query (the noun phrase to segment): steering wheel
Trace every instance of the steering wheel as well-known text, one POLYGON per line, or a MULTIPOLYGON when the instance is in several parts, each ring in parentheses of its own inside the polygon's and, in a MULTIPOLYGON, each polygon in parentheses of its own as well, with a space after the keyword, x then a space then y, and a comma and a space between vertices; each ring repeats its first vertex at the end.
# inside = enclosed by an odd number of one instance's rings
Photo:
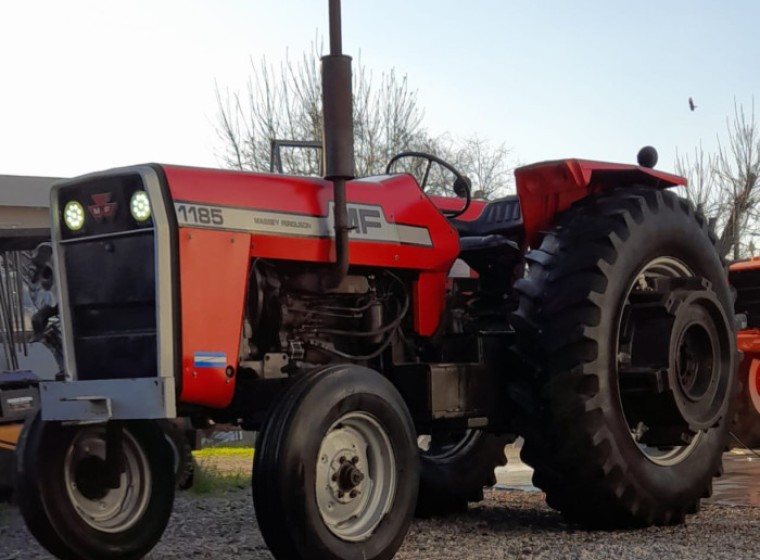
POLYGON ((465 213, 470 206, 472 198, 471 195, 471 181, 451 164, 436 156, 425 152, 407 151, 395 155, 391 158, 386 167, 385 173, 390 175, 392 167, 395 163, 404 158, 419 158, 427 161, 423 177, 420 186, 424 192, 431 168, 434 162, 449 171, 454 175, 455 179, 453 188, 458 197, 466 199, 462 209, 454 211, 442 211, 447 218, 455 218, 465 213))

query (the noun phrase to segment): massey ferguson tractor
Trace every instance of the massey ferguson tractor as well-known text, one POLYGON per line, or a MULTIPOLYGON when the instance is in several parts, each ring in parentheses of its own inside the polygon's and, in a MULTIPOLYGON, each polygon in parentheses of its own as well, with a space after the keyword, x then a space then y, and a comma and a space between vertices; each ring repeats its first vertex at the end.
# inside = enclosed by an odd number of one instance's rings
POLYGON ((41 413, 27 423, 20 440, 16 475, 21 512, 34 536, 61 559, 137 559, 148 553, 160 539, 172 512, 174 490, 171 454, 156 422, 176 416, 236 424, 259 432, 253 468, 253 499, 260 532, 277 560, 379 560, 394 557, 415 513, 438 515, 468 507, 494 479, 494 467, 505 463, 504 446, 518 435, 524 436, 523 459, 535 468, 534 482, 569 522, 593 529, 678 524, 710 494, 712 477, 719 473, 737 389, 733 298, 705 218, 670 189, 687 181, 653 169, 654 150, 643 150, 639 166, 569 160, 540 163, 516 170, 517 195, 490 202, 471 199, 469 179, 435 155, 405 152, 394 157, 383 175, 354 179, 350 58, 341 54, 339 1, 330 0, 331 54, 323 58, 325 179, 152 165, 116 169, 61 182, 52 189, 52 217, 65 357, 65 380, 41 384, 41 413), (434 168, 447 170, 455 197, 428 197, 434 168), (425 161, 421 180, 397 171, 409 160, 425 161))

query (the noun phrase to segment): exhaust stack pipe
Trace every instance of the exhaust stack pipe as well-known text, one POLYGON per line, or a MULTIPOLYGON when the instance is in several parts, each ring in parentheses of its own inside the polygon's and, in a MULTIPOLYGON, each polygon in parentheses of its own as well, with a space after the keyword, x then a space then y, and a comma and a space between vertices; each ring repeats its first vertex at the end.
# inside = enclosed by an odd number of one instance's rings
POLYGON ((321 58, 323 109, 323 147, 325 178, 333 182, 334 194, 334 221, 336 256, 336 262, 330 273, 323 278, 322 287, 324 291, 337 287, 346 276, 349 265, 348 217, 346 198, 346 181, 354 178, 354 161, 351 57, 342 54, 341 12, 340 0, 329 0, 329 16, 330 54, 321 58))

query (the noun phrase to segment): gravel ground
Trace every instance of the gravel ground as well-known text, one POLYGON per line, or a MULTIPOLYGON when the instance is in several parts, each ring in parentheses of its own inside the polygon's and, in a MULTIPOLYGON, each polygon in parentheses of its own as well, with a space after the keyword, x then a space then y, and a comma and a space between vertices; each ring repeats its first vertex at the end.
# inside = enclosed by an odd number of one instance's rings
MULTIPOLYGON (((490 491, 484 502, 463 515, 435 521, 416 521, 397 556, 397 560, 548 559, 672 559, 707 560, 760 558, 760 508, 713 505, 705 506, 700 514, 690 517, 687 524, 675 527, 613 532, 589 532, 572 529, 563 524, 559 515, 546 507, 541 493, 517 491, 490 491)), ((179 495, 171 522, 162 541, 147 558, 151 560, 192 559, 234 560, 241 559, 272 559, 257 530, 249 489, 234 489, 215 496, 179 495)), ((38 560, 50 558, 29 535, 16 509, 10 506, 0 506, 0 560, 38 560)))

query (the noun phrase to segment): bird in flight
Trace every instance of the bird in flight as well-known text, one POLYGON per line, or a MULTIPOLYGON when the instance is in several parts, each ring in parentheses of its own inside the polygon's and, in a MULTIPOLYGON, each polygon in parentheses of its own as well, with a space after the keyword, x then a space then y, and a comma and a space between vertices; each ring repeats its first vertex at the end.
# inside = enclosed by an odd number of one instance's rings
POLYGON ((688 100, 690 110, 693 111, 697 108, 691 96, 688 100))

